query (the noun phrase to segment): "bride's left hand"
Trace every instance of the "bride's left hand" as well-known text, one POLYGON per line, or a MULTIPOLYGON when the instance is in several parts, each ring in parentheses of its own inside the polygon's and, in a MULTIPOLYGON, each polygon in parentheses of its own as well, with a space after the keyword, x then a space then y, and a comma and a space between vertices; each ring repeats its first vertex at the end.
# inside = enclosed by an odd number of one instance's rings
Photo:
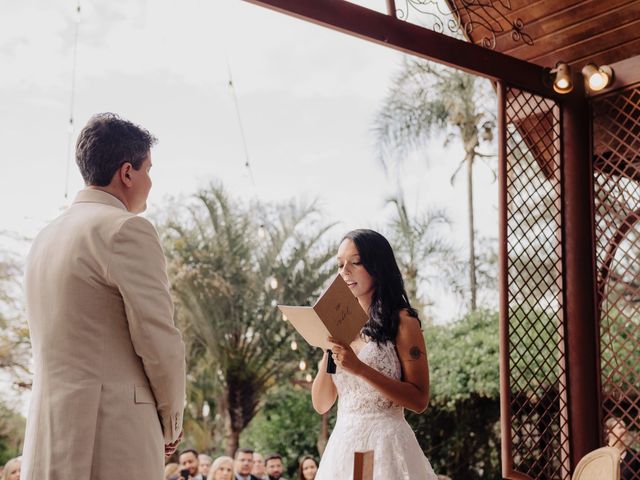
POLYGON ((328 337, 328 339, 333 345, 331 349, 335 363, 345 370, 356 375, 362 370, 363 363, 357 356, 349 344, 348 345, 332 337, 328 337))

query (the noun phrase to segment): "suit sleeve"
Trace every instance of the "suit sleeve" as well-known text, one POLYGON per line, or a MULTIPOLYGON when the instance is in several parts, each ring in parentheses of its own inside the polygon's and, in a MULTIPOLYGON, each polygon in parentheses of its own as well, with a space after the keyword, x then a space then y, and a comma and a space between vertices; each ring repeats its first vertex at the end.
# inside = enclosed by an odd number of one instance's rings
POLYGON ((134 216, 125 221, 114 238, 112 254, 109 264, 108 277, 118 289, 123 299, 130 335, 136 353, 141 359, 157 404, 157 408, 162 427, 165 443, 170 443, 176 440, 182 428, 183 414, 185 398, 185 349, 180 333, 173 322, 173 306, 166 269, 166 260, 156 230, 150 222, 141 217, 134 216))

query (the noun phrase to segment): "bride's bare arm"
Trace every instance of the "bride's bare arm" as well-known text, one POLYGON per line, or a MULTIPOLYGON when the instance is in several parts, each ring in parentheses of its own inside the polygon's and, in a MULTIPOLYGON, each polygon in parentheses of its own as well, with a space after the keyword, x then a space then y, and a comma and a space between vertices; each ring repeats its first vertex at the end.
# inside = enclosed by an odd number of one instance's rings
POLYGON ((396 339, 396 346, 402 369, 402 380, 396 380, 381 373, 359 360, 350 346, 337 342, 334 350, 334 359, 338 353, 336 362, 346 370, 362 378, 377 389, 390 400, 417 413, 423 412, 427 408, 429 401, 429 371, 426 348, 419 321, 402 310, 400 314, 400 320, 398 332, 396 339))
POLYGON ((318 413, 323 414, 330 410, 337 398, 337 391, 330 374, 326 373, 328 356, 326 352, 325 352, 318 366, 318 372, 312 384, 312 403, 314 408, 318 413))

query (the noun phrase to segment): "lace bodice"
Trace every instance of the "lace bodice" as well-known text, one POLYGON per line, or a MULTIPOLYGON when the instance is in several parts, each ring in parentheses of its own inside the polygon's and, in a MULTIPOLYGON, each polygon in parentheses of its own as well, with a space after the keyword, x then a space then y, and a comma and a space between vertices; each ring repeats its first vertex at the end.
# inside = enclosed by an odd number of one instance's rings
MULTIPOLYGON (((391 413, 402 412, 402 408, 388 399, 364 380, 343 370, 338 366, 333 379, 338 392, 338 411, 339 415, 351 413, 361 414, 372 413, 391 413)), ((359 359, 376 370, 389 377, 396 379, 401 379, 401 365, 393 342, 377 343, 370 341, 363 346, 357 355, 359 359)))
MULTIPOLYGON (((405 418, 403 407, 395 404, 361 378, 342 370, 337 365, 337 370, 333 377, 338 393, 338 411, 336 423, 324 453, 315 480, 353 480, 354 451, 374 451, 374 480, 438 480, 405 418)), ((358 354, 359 359, 376 370, 389 377, 396 379, 401 379, 401 365, 393 342, 380 343, 370 342, 364 345, 358 354)))

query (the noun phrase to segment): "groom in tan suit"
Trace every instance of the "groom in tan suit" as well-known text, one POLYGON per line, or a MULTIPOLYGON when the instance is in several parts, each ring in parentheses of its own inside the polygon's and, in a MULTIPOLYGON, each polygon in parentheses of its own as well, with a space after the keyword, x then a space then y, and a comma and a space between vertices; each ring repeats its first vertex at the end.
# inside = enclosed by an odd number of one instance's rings
POLYGON ((79 135, 76 151, 76 159, 87 187, 79 193, 71 207, 42 230, 33 243, 26 265, 25 290, 34 361, 34 380, 26 433, 21 476, 22 480, 112 480, 123 476, 138 480, 158 480, 163 478, 163 456, 174 451, 181 437, 185 390, 185 367, 184 346, 174 322, 164 255, 156 231, 150 222, 136 215, 145 210, 150 187, 151 147, 156 140, 149 132, 112 114, 101 114, 93 117, 79 135))

